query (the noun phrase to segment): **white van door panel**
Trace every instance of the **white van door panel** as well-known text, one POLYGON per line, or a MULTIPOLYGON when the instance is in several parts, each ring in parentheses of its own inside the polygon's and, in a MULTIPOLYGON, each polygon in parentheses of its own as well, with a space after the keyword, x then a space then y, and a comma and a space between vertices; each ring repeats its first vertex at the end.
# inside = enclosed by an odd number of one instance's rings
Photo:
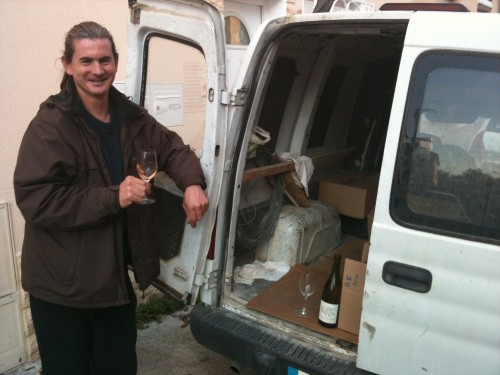
MULTIPOLYGON (((391 197, 401 134, 401 125, 405 120, 403 110, 408 106, 407 95, 413 68, 424 52, 434 50, 475 50, 479 53, 496 53, 498 62, 500 27, 500 16, 491 14, 491 22, 482 23, 472 14, 443 15, 425 12, 412 15, 407 33, 394 98, 379 185, 376 209, 371 236, 360 332, 357 363, 358 367, 380 374, 500 374, 500 248, 494 243, 450 236, 432 232, 432 228, 420 231, 397 223, 391 213, 391 197), (467 23, 467 27, 450 27, 467 23)), ((464 92, 454 92, 456 97, 464 96, 464 92)), ((441 159, 441 169, 445 165, 441 159)))
MULTIPOLYGON (((131 21, 128 28, 129 52, 128 71, 126 92, 136 102, 146 107, 152 115, 159 114, 159 121, 170 113, 177 120, 170 125, 198 155, 207 181, 207 193, 210 204, 209 211, 195 229, 186 224, 181 226, 183 233, 178 253, 161 261, 161 274, 159 279, 169 291, 185 299, 190 293, 196 301, 199 285, 194 286, 195 274, 203 275, 216 213, 222 175, 225 138, 226 107, 221 104, 221 96, 225 90, 225 58, 223 25, 220 13, 211 5, 203 1, 168 1, 140 0, 131 7, 131 21)), ((166 175, 155 178, 155 186, 181 196, 182 192, 178 191, 166 175)))

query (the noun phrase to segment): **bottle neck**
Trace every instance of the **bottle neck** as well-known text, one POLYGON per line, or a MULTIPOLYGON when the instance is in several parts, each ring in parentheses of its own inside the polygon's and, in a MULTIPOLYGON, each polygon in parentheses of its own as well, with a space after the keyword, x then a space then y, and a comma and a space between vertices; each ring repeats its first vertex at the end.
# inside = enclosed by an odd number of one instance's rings
POLYGON ((332 277, 331 285, 334 286, 341 283, 340 275, 340 271, 341 257, 339 254, 335 254, 334 260, 332 268, 332 277))

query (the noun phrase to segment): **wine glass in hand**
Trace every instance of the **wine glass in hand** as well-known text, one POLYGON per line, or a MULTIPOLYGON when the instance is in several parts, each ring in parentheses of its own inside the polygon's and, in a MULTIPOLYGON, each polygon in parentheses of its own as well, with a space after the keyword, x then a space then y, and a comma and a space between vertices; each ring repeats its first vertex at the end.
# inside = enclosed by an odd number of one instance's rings
MULTIPOLYGON (((153 179, 157 172, 157 165, 156 152, 153 150, 139 150, 137 157, 137 164, 136 168, 139 176, 146 182, 148 182, 153 179)), ((146 196, 145 195, 140 203, 143 204, 148 204, 156 202, 153 198, 146 196)))
POLYGON ((307 300, 315 291, 315 286, 313 282, 312 278, 310 274, 304 271, 301 276, 299 283, 299 290, 304 297, 304 301, 303 306, 297 309, 296 312, 300 317, 306 317, 310 316, 310 310, 306 306, 307 300))

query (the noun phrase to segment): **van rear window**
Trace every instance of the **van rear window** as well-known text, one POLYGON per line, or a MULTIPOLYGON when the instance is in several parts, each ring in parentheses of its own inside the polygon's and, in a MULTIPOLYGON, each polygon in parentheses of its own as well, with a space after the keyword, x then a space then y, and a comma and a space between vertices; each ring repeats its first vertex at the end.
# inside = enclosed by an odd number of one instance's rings
POLYGON ((488 242, 499 242, 500 236, 500 55, 462 55, 432 52, 422 56, 414 67, 399 148, 391 198, 391 215, 399 223, 422 230, 466 238, 472 237, 488 242))

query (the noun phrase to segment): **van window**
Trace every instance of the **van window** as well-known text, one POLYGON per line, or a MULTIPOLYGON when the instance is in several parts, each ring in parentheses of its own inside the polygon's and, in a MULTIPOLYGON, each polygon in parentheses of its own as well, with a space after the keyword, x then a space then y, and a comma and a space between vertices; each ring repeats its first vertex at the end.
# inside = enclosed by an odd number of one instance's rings
MULTIPOLYGON (((180 135, 185 143, 200 157, 205 138, 205 120, 208 96, 207 90, 206 61, 202 52, 196 45, 158 33, 152 33, 146 39, 143 52, 144 62, 142 73, 142 82, 140 102, 158 122, 180 135)), ((186 220, 182 205, 183 201, 182 194, 171 177, 162 172, 155 176, 153 193, 156 200, 153 209, 156 213, 154 223, 154 241, 160 258, 165 260, 170 259, 178 255, 181 248, 184 228, 186 220)))
POLYGON ((498 56, 478 55, 459 55, 444 53, 425 54, 419 59, 413 72, 399 149, 391 199, 391 216, 403 225, 417 227, 422 230, 442 233, 459 237, 474 237, 488 242, 500 240, 500 92, 500 61, 498 56))
POLYGON ((144 55, 146 59, 143 72, 143 82, 141 103, 158 122, 179 134, 190 147, 199 154, 204 140, 205 120, 207 93, 206 63, 202 52, 195 46, 176 39, 170 39, 160 34, 152 34, 146 39, 144 55))

